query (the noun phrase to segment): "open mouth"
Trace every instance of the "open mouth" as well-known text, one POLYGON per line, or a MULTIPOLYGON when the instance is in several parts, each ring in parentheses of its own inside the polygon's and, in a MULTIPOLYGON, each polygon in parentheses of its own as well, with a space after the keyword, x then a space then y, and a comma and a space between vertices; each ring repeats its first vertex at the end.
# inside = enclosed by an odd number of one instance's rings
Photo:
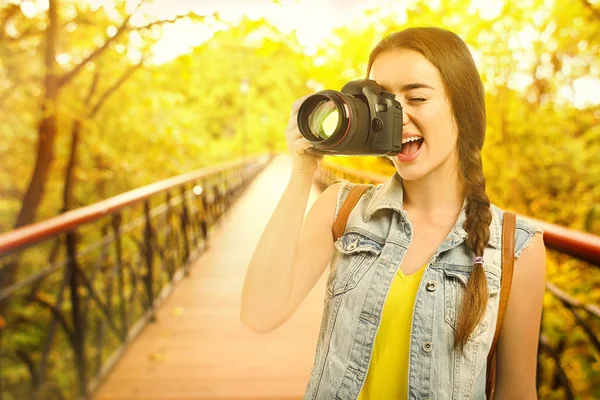
POLYGON ((405 155, 409 155, 417 153, 421 147, 425 139, 421 138, 417 138, 419 139, 412 140, 406 143, 402 144, 402 149, 400 154, 405 155))

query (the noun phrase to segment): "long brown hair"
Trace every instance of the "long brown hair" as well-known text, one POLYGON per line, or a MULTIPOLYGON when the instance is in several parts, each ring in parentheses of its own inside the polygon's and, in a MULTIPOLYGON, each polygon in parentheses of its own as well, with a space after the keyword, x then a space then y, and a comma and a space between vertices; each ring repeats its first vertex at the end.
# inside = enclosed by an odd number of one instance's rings
MULTIPOLYGON (((482 169, 481 150, 484 144, 486 124, 485 102, 483 85, 471 55, 465 43, 454 33, 439 28, 424 27, 420 28, 410 28, 403 31, 390 34, 380 41, 370 54, 367 73, 368 77, 375 58, 384 51, 407 49, 419 52, 439 70, 459 130, 457 143, 459 163, 459 176, 465 182, 466 194, 466 220, 464 227, 467 233, 466 244, 476 256, 482 256, 490 235, 489 227, 492 217, 489 200, 485 191, 485 180, 482 169)), ((480 263, 473 265, 473 271, 468 281, 460 310, 456 328, 454 349, 462 352, 469 337, 486 312, 488 297, 488 288, 483 267, 480 263)))

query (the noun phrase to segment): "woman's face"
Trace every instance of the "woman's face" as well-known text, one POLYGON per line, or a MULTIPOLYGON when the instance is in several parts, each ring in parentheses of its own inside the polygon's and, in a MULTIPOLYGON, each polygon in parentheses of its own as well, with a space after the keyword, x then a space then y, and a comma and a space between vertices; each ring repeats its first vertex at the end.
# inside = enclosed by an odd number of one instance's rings
MULTIPOLYGON (((418 180, 431 175, 446 177, 456 171, 458 159, 456 148, 458 135, 458 131, 439 71, 420 53, 410 50, 391 50, 380 53, 375 59, 372 65, 369 78, 375 81, 387 91, 395 94, 403 109, 403 139, 413 136, 420 136, 424 139, 418 152, 407 156, 389 156, 401 177, 406 180, 418 180)), ((403 153, 415 144, 403 147, 403 153)))

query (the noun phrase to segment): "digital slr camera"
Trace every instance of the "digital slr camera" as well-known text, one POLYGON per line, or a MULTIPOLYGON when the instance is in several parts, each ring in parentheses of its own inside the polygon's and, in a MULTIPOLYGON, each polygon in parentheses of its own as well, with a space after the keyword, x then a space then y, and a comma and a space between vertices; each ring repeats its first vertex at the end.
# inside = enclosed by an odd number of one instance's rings
POLYGON ((339 92, 334 90, 326 90, 318 92, 305 99, 298 110, 297 119, 298 127, 301 134, 313 147, 306 150, 306 154, 323 155, 395 156, 401 152, 402 140, 403 113, 401 104, 395 100, 395 95, 385 91, 373 80, 363 79, 347 82, 339 92))

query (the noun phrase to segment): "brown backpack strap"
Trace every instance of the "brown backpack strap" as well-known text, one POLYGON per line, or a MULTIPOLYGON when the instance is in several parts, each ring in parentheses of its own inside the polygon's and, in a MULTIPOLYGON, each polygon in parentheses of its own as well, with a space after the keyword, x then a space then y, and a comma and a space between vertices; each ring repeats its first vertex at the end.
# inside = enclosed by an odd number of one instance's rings
POLYGON ((334 241, 337 241, 338 239, 344 232, 349 215, 352 210, 364 192, 370 185, 366 184, 356 184, 352 189, 341 208, 333 225, 332 230, 334 241))
POLYGON ((505 212, 503 222, 502 245, 502 266, 501 281, 500 300, 496 328, 491 348, 488 354, 487 364, 486 389, 487 398, 492 399, 495 386, 496 370, 496 349, 497 343, 501 330, 510 292, 513 274, 514 260, 514 238, 516 219, 516 214, 505 212))

